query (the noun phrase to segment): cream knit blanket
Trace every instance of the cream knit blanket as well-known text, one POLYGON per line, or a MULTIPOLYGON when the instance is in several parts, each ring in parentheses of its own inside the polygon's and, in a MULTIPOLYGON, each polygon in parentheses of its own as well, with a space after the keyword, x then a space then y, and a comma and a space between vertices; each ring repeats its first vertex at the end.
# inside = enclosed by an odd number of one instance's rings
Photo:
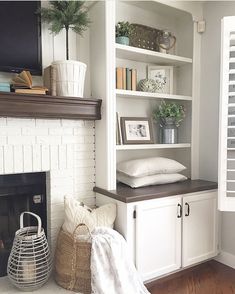
POLYGON ((92 231, 92 240, 91 263, 92 294, 150 294, 143 284, 142 280, 137 272, 133 263, 128 256, 126 242, 122 236, 117 232, 109 228, 103 227, 98 227, 92 231))

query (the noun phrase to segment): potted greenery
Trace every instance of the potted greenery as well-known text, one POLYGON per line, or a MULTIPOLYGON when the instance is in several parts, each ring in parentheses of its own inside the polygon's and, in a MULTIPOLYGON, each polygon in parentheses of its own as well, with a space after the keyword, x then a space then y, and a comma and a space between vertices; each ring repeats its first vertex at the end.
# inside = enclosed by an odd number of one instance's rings
POLYGON ((180 124, 185 116, 185 109, 183 105, 175 104, 177 103, 171 102, 167 103, 163 100, 161 104, 153 111, 153 117, 155 121, 159 122, 159 124, 161 128, 161 143, 168 144, 173 144, 177 143, 178 139, 178 128, 180 124))
POLYGON ((90 21, 88 17, 88 13, 84 6, 85 1, 49 1, 49 8, 41 8, 38 13, 41 14, 41 20, 51 25, 50 26, 49 29, 52 33, 57 34, 63 30, 65 30, 66 34, 66 60, 52 62, 53 71, 56 75, 56 87, 57 95, 66 96, 74 96, 83 97, 84 83, 85 82, 86 64, 82 63, 83 62, 69 60, 69 31, 71 30, 81 35, 88 28, 90 21))
POLYGON ((120 44, 127 45, 129 45, 129 38, 133 32, 133 27, 127 20, 126 22, 122 21, 123 22, 118 22, 116 25, 116 42, 120 44))

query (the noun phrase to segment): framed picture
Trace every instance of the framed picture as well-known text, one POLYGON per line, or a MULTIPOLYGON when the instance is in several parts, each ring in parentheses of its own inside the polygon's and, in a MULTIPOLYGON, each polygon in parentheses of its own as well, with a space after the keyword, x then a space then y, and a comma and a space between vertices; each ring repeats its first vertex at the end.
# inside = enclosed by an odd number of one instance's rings
POLYGON ((148 79, 152 79, 156 81, 157 87, 156 92, 161 93, 169 94, 173 94, 173 66, 148 66, 147 71, 147 73, 148 79))
POLYGON ((120 121, 118 112, 116 112, 116 145, 121 145, 122 143, 121 133, 120 126, 120 121))
POLYGON ((153 142, 153 133, 152 126, 150 118, 136 117, 122 117, 120 118, 121 124, 121 128, 122 134, 123 144, 152 144, 153 142))

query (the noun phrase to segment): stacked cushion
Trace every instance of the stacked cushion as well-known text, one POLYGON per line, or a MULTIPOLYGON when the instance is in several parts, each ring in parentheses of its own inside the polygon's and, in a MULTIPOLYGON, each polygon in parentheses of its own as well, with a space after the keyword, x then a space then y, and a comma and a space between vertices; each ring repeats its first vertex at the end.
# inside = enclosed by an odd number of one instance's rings
POLYGON ((174 160, 162 157, 152 157, 150 158, 139 159, 120 162, 117 166, 117 180, 130 186, 133 188, 135 188, 152 185, 172 183, 185 180, 188 178, 178 173, 186 169, 182 164, 174 160))

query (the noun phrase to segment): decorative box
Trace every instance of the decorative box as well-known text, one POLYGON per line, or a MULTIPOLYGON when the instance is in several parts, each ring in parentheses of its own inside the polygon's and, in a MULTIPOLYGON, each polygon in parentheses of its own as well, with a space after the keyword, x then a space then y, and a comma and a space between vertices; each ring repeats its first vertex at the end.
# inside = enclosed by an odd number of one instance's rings
POLYGON ((10 92, 10 84, 8 83, 1 82, 0 85, 0 92, 10 92))
POLYGON ((144 49, 155 51, 159 51, 159 47, 157 43, 157 38, 161 31, 157 29, 143 25, 139 24, 132 24, 133 28, 133 32, 130 37, 130 45, 136 47, 138 47, 144 49))

